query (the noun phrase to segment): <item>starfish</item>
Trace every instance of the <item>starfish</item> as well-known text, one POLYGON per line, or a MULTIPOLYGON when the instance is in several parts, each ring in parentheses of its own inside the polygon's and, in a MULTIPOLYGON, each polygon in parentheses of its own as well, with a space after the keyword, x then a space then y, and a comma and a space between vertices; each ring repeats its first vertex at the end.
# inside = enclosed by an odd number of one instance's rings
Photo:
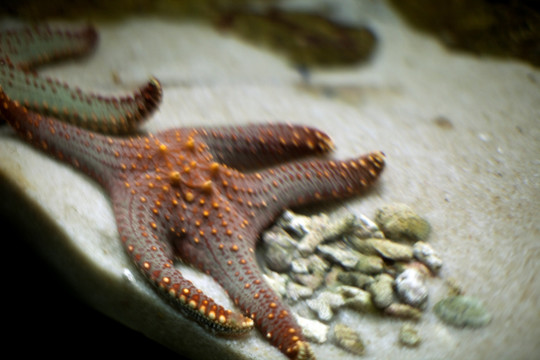
POLYGON ((180 128, 155 133, 118 136, 103 134, 81 127, 78 121, 72 124, 61 121, 53 114, 37 112, 23 101, 12 98, 2 85, 0 89, 0 114, 24 140, 89 175, 101 184, 110 197, 121 241, 128 255, 157 291, 177 310, 219 335, 240 335, 256 326, 270 343, 291 359, 301 360, 316 359, 291 311, 265 281, 255 258, 255 249, 258 236, 284 209, 313 202, 347 197, 361 192, 376 181, 384 167, 384 155, 378 151, 356 158, 340 161, 316 157, 275 165, 287 159, 327 153, 334 148, 331 139, 319 130, 300 125, 278 124, 250 124, 243 126, 180 128), (186 279, 175 265, 178 260, 188 263, 215 278, 243 312, 224 308, 186 279))
POLYGON ((93 93, 85 92, 78 88, 72 88, 67 84, 54 79, 39 76, 35 71, 36 67, 43 64, 69 57, 80 57, 88 54, 94 50, 98 41, 97 31, 91 26, 77 27, 68 29, 54 28, 47 24, 40 24, 31 26, 26 25, 11 29, 0 31, 0 83, 5 91, 10 97, 23 103, 27 108, 91 130, 107 133, 132 133, 158 106, 162 97, 161 85, 157 79, 152 78, 132 94, 121 98, 100 96, 93 93))

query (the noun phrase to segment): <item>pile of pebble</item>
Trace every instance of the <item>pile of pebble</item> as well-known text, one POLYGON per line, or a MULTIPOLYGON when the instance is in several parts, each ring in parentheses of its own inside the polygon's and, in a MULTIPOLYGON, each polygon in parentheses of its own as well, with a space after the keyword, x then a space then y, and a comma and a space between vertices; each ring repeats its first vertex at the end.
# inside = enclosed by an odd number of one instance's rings
MULTIPOLYGON (((262 237, 262 253, 268 282, 292 306, 307 309, 297 318, 308 340, 319 343, 327 342, 332 328, 332 339, 335 344, 355 354, 364 354, 364 344, 359 334, 349 326, 333 321, 335 314, 343 308, 361 312, 368 312, 418 321, 426 308, 429 292, 426 283, 427 277, 438 275, 443 263, 436 251, 425 241, 430 233, 430 224, 405 204, 392 204, 378 209, 373 221, 363 215, 357 216, 352 214, 329 216, 325 214, 306 216, 287 211, 281 217, 262 237)), ((435 313, 445 322, 458 326, 482 326, 490 322, 490 316, 476 299, 458 294, 442 300, 434 306, 435 313)), ((403 346, 416 347, 422 341, 415 328, 410 322, 406 322, 401 329, 398 340, 403 346)))

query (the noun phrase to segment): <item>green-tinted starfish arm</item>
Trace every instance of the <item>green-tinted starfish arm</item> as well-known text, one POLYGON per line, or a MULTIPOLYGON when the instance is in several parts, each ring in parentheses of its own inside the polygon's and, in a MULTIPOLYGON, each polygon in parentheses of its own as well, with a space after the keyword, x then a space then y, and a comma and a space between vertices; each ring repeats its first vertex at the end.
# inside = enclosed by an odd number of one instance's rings
POLYGON ((37 75, 33 70, 35 66, 63 58, 83 55, 94 49, 98 37, 94 28, 89 26, 71 30, 58 30, 45 25, 40 26, 29 26, 0 32, 0 86, 9 97, 33 111, 56 118, 83 128, 104 133, 116 134, 133 132, 158 106, 162 97, 161 85, 157 79, 152 78, 145 84, 128 96, 120 97, 107 97, 84 91, 55 80, 37 75))

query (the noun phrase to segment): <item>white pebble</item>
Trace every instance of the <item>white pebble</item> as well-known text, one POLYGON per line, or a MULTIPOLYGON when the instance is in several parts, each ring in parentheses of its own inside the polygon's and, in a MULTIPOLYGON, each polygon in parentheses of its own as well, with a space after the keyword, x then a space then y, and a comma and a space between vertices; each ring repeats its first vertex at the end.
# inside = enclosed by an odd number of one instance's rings
POLYGON ((303 334, 308 340, 319 343, 323 343, 327 341, 329 330, 329 326, 319 321, 306 318, 296 315, 296 319, 299 325, 302 329, 303 334))
POLYGON ((417 241, 413 246, 413 254, 415 258, 426 265, 432 272, 437 273, 441 268, 443 263, 441 259, 432 247, 431 245, 422 241, 417 241))
POLYGON ((311 299, 306 301, 307 304, 310 309, 317 314, 318 318, 322 321, 330 321, 334 315, 334 311, 345 304, 345 302, 342 295, 338 294, 328 291, 324 291, 318 295, 315 299, 311 299))
POLYGON ((415 307, 422 308, 426 304, 428 297, 428 290, 425 284, 423 274, 418 270, 414 268, 409 268, 404 271, 396 278, 395 283, 396 290, 401 299, 407 304, 415 307))

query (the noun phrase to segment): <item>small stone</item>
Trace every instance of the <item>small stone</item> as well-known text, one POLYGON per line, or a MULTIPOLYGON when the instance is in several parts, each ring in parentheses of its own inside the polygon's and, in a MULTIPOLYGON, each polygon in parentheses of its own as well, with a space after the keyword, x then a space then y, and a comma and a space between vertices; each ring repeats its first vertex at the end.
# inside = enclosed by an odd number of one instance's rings
POLYGON ((306 318, 297 315, 296 319, 299 325, 302 329, 304 336, 310 341, 318 343, 323 343, 327 341, 327 337, 329 332, 329 326, 319 321, 306 318))
POLYGON ((326 258, 332 262, 340 265, 347 269, 353 269, 358 262, 358 258, 357 253, 339 244, 326 245, 322 244, 317 246, 317 250, 326 258))
POLYGON ((358 260, 354 268, 355 270, 360 272, 366 274, 374 275, 379 274, 384 271, 384 263, 383 259, 377 256, 371 255, 365 255, 361 253, 353 251, 356 256, 358 260))
POLYGON ((416 328, 411 324, 405 323, 401 328, 399 334, 399 343, 407 347, 412 347, 410 348, 416 347, 420 344, 421 340, 421 338, 418 334, 418 332, 416 328))
POLYGON ((343 285, 336 288, 337 292, 339 293, 346 299, 353 297, 359 294, 360 293, 365 293, 370 294, 365 291, 356 287, 352 286, 343 285))
POLYGON ((270 269, 277 272, 285 272, 289 270, 291 262, 293 258, 296 247, 296 241, 289 236, 286 232, 279 228, 274 230, 268 231, 263 234, 262 239, 264 250, 264 259, 267 266, 270 269))
POLYGON ((428 222, 417 214, 408 206, 404 204, 397 203, 385 206, 377 211, 375 217, 375 221, 381 230, 383 231, 387 238, 395 240, 406 239, 413 241, 422 240, 426 239, 430 231, 430 226, 428 222))
POLYGON ((394 279, 390 275, 386 274, 381 274, 376 277, 374 282, 369 285, 366 289, 372 294, 372 300, 375 306, 380 309, 384 309, 394 302, 394 296, 393 287, 394 279))
POLYGON ((491 316, 486 309, 480 300, 474 297, 461 295, 447 297, 438 302, 433 309, 436 315, 443 321, 448 324, 458 327, 481 327, 487 325, 491 320, 491 316))
POLYGON ((318 288, 323 284, 324 280, 324 276, 320 274, 304 274, 290 273, 291 278, 295 281, 314 290, 318 288))
POLYGON ((369 255, 379 255, 387 259, 395 261, 410 261, 413 256, 413 252, 412 247, 384 239, 377 239, 373 238, 367 239, 361 239, 358 238, 354 239, 350 239, 351 243, 354 248, 362 253, 369 255))
POLYGON ((345 304, 345 302, 342 295, 329 291, 323 291, 314 299, 306 300, 307 305, 311 310, 317 314, 318 318, 322 321, 330 321, 334 315, 334 311, 345 304))
POLYGON ((426 277, 431 275, 432 273, 428 267, 424 264, 416 260, 408 262, 396 262, 390 267, 385 270, 390 271, 396 275, 401 273, 408 269, 414 269, 419 272, 426 277))
POLYGON ((307 259, 308 266, 308 270, 309 272, 314 274, 323 275, 327 273, 330 268, 331 264, 323 258, 318 255, 314 254, 311 254, 307 259))
POLYGON ((297 214, 287 209, 277 221, 276 224, 283 229, 298 239, 304 236, 308 233, 312 222, 312 218, 304 215, 297 214))
POLYGON ((370 219, 366 216, 361 214, 356 217, 356 227, 354 233, 357 236, 361 238, 382 238, 384 237, 381 231, 375 222, 370 219))
POLYGON ((365 351, 365 347, 359 333, 347 326, 343 324, 339 323, 334 326, 334 338, 336 345, 356 355, 363 355, 365 351))
POLYGON ((397 303, 391 303, 388 307, 384 309, 385 314, 389 315, 389 316, 407 319, 418 320, 422 317, 422 312, 418 309, 407 304, 397 303))
POLYGON ((419 308, 425 307, 428 297, 428 290, 425 284, 424 276, 421 272, 414 268, 408 268, 396 277, 395 284, 396 291, 403 302, 412 306, 419 308))
POLYGON ((290 270, 295 273, 301 274, 305 274, 309 273, 309 260, 306 258, 295 258, 295 259, 291 261, 291 266, 290 270))
POLYGON ((286 286, 287 298, 293 301, 297 301, 301 299, 309 298, 313 295, 313 291, 314 290, 309 287, 302 285, 292 281, 289 281, 286 286))
POLYGON ((372 297, 370 293, 356 287, 348 286, 340 286, 337 290, 343 297, 345 300, 345 306, 353 310, 361 312, 371 312, 376 311, 372 301, 372 297))
POLYGON ((334 216, 330 217, 326 225, 322 227, 323 229, 323 235, 324 241, 328 241, 339 238, 354 231, 356 226, 357 218, 352 214, 348 213, 346 214, 341 214, 334 216))
POLYGON ((427 266, 433 273, 437 273, 441 268, 443 264, 441 259, 432 247, 431 245, 422 241, 417 241, 413 246, 413 254, 415 258, 427 266))
POLYGON ((356 219, 353 214, 340 215, 329 217, 323 213, 312 218, 311 224, 306 235, 302 237, 298 244, 298 250, 301 255, 306 256, 313 253, 320 244, 339 238, 347 234, 352 232, 355 226, 356 219))
POLYGON ((306 257, 314 252, 317 246, 318 245, 324 242, 326 229, 325 229, 329 224, 329 217, 325 214, 321 214, 310 217, 310 222, 306 224, 306 231, 304 235, 299 239, 298 244, 298 251, 301 255, 306 257))
POLYGON ((271 288, 283 297, 286 295, 286 287, 288 278, 284 275, 282 275, 276 272, 270 271, 268 270, 266 274, 262 274, 265 280, 271 288))
POLYGON ((298 252, 303 256, 307 256, 313 254, 318 245, 322 243, 324 239, 321 232, 317 229, 318 230, 313 230, 303 237, 301 239, 298 244, 298 252))
POLYGON ((338 280, 345 285, 353 286, 364 289, 365 288, 374 281, 374 278, 361 272, 353 271, 340 271, 337 276, 338 280))

